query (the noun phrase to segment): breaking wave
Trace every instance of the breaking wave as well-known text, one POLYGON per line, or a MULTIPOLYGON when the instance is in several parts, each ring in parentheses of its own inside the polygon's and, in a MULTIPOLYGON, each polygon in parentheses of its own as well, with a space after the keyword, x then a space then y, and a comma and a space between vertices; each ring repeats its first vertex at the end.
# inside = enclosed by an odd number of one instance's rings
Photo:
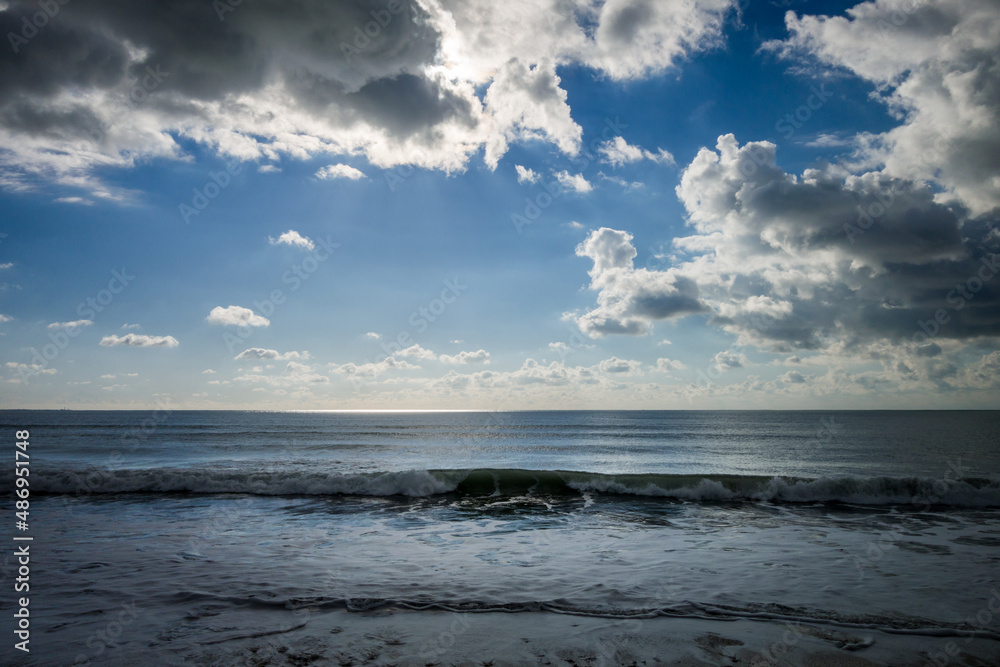
POLYGON ((565 495, 639 496, 687 501, 753 501, 783 503, 837 502, 870 505, 938 505, 968 507, 1000 507, 1000 480, 976 478, 951 479, 875 476, 841 476, 812 479, 790 477, 733 475, 605 474, 587 472, 508 469, 458 469, 346 474, 311 471, 253 471, 180 468, 116 469, 47 470, 31 477, 31 493, 85 495, 89 494, 170 493, 204 494, 397 496, 420 497, 453 494, 474 496, 565 495))

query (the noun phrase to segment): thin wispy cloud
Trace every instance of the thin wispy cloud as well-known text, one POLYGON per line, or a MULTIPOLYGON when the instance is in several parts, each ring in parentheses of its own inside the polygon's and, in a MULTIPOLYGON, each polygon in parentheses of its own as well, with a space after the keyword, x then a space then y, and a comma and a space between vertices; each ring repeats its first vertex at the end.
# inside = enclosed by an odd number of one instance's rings
POLYGON ((128 334, 123 336, 112 335, 103 337, 100 341, 100 345, 106 347, 113 347, 118 346, 147 348, 148 347, 165 347, 170 348, 177 347, 180 343, 172 336, 156 336, 136 334, 128 334))

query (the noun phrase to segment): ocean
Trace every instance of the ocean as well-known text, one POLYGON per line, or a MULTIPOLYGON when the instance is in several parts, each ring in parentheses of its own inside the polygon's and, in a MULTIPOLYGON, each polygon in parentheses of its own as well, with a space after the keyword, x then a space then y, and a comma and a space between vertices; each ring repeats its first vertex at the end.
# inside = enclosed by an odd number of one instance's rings
MULTIPOLYGON (((2 647, 5 664, 266 664, 251 644, 296 631, 328 611, 368 614, 401 609, 411 615, 457 612, 475 624, 476 613, 498 611, 543 619, 552 614, 623 620, 668 617, 809 624, 983 643, 1000 640, 1000 592, 1000 411, 911 412, 893 411, 246 412, 162 411, 0 411, 10 453, 0 477, 13 511, 15 431, 29 430, 30 506, 27 530, 18 531, 9 515, 2 567, 4 593, 0 600, 7 644, 16 642, 16 546, 30 544, 30 654, 2 647), (227 644, 237 640, 244 654, 227 653, 227 644)), ((448 642, 439 637, 394 639, 390 623, 371 664, 448 664, 448 642)), ((330 635, 328 662, 336 665, 336 635, 330 635)))

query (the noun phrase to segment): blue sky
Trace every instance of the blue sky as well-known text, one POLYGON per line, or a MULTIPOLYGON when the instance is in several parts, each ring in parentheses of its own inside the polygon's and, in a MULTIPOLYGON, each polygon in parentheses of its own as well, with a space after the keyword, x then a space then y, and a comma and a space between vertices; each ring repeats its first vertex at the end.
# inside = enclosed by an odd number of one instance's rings
MULTIPOLYGON (((984 1, 743 4, 714 0, 679 5, 622 1, 514 4, 403 2, 384 26, 369 23, 387 4, 350 1, 321 5, 240 5, 222 19, 190 2, 161 3, 147 18, 126 3, 67 5, 31 38, 4 45, 0 129, 0 347, 3 351, 2 401, 8 407, 137 408, 166 403, 185 408, 329 409, 998 407, 1000 280, 991 282, 1000 245, 997 83, 996 6, 984 1), (345 58, 356 25, 375 34, 372 44, 345 58)), ((4 34, 18 34, 31 4, 0 5, 4 34)))

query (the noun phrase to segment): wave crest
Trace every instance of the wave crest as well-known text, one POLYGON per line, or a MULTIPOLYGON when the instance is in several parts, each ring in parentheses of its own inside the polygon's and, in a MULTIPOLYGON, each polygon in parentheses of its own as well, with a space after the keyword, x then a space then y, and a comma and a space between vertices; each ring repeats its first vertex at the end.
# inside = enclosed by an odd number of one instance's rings
POLYGON ((811 479, 741 475, 685 475, 651 474, 610 475, 590 472, 493 469, 418 470, 356 474, 292 471, 257 471, 163 468, 114 470, 91 468, 87 469, 50 471, 31 479, 33 493, 62 494, 192 493, 199 494, 403 496, 422 497, 453 493, 464 496, 533 495, 553 496, 591 494, 645 497, 704 502, 733 501, 760 501, 784 503, 838 502, 869 505, 941 505, 967 507, 1000 507, 1000 481, 974 478, 946 479, 877 476, 873 477, 842 476, 811 479))

